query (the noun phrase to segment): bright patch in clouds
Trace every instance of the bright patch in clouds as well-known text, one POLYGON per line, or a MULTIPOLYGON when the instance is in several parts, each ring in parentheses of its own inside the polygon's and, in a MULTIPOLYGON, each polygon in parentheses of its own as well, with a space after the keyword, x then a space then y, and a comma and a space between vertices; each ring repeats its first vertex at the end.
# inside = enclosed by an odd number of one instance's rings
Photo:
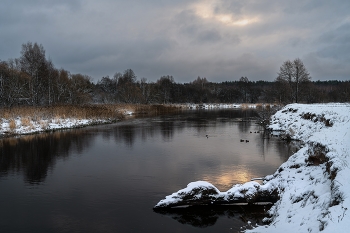
POLYGON ((164 75, 172 75, 177 82, 189 82, 199 76, 218 82, 247 77, 253 81, 264 80, 273 81, 280 66, 285 60, 299 57, 303 60, 314 80, 349 80, 350 74, 350 29, 350 0, 337 0, 335 5, 332 1, 309 0, 305 1, 285 0, 193 0, 168 1, 160 0, 138 1, 112 0, 63 0, 59 1, 51 0, 2 0, 0 10, 0 61, 20 56, 21 44, 30 41, 43 45, 56 67, 62 67, 72 73, 81 73, 91 76, 95 81, 107 75, 112 76, 129 68, 133 69, 139 78, 144 77, 151 81, 155 81, 164 75))
POLYGON ((198 3, 197 3, 193 5, 193 8, 196 14, 203 19, 212 20, 219 22, 228 26, 245 26, 259 21, 258 17, 250 17, 246 16, 240 17, 235 17, 231 14, 217 13, 215 11, 215 5, 216 1, 214 0, 210 0, 198 3))

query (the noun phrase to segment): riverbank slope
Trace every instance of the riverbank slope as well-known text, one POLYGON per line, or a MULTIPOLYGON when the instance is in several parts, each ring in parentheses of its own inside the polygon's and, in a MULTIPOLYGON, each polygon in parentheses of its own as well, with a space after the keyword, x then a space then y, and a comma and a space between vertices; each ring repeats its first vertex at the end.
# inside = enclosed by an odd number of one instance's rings
POLYGON ((181 204, 193 204, 200 203, 209 204, 232 202, 244 200, 250 204, 267 194, 274 195, 278 192, 278 200, 268 212, 269 217, 264 219, 265 226, 246 226, 251 229, 245 228, 246 232, 282 232, 286 233, 303 232, 347 232, 350 227, 350 166, 350 104, 315 104, 311 105, 297 104, 292 104, 286 106, 272 116, 269 128, 288 140, 300 140, 303 144, 302 148, 289 158, 287 162, 283 163, 275 173, 264 178, 264 183, 261 185, 254 181, 236 185, 226 192, 221 192, 215 187, 207 182, 201 181, 191 183, 185 188, 166 197, 153 208, 167 208, 181 204))
POLYGON ((310 105, 292 104, 286 106, 272 117, 269 128, 275 131, 280 131, 286 139, 301 140, 305 145, 279 168, 274 175, 267 177, 265 183, 278 189, 280 194, 280 199, 269 211, 271 218, 265 220, 270 222, 269 226, 261 226, 247 232, 346 232, 350 227, 350 178, 350 104, 316 104, 310 105))

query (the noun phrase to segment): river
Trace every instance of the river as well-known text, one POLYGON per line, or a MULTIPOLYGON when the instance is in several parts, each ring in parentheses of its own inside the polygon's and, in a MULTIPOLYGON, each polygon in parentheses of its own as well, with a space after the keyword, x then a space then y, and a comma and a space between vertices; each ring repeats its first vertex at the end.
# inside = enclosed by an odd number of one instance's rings
POLYGON ((183 188, 192 181, 203 180, 210 182, 222 191, 226 191, 235 184, 246 182, 252 178, 265 176, 274 173, 293 151, 291 146, 280 140, 263 133, 262 129, 252 120, 257 114, 252 110, 231 109, 233 110, 195 110, 164 116, 132 118, 114 124, 97 126, 10 138, 0 139, 0 232, 236 232, 248 222, 242 214, 228 209, 211 212, 202 211, 195 213, 155 213, 152 208, 155 204, 166 196, 183 188))

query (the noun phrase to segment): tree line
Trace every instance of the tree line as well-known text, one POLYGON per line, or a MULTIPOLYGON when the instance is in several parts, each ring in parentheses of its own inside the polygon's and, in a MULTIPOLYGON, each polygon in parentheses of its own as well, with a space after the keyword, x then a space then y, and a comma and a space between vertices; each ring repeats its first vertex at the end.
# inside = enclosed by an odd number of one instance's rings
POLYGON ((51 105, 68 104, 113 103, 167 104, 172 103, 279 103, 285 104, 296 102, 310 103, 321 102, 350 102, 350 81, 312 81, 309 73, 301 60, 286 61, 282 64, 275 80, 271 82, 265 81, 251 81, 246 77, 242 77, 238 80, 217 83, 208 81, 205 77, 198 77, 191 82, 185 83, 177 83, 171 75, 161 76, 155 83, 144 78, 138 79, 136 75, 132 69, 128 69, 121 73, 117 71, 113 77, 103 77, 94 84, 90 76, 81 74, 72 74, 63 68, 57 69, 51 60, 46 57, 45 50, 41 44, 29 42, 22 45, 21 54, 19 58, 0 61, 0 106, 9 107, 16 105, 47 106, 51 105))

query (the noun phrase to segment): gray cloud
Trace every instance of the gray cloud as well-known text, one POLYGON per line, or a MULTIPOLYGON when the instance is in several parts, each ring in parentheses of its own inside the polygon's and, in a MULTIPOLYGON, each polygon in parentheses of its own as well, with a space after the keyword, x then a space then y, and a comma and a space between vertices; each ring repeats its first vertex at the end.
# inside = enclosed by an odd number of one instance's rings
POLYGON ((335 28, 330 29, 322 34, 316 39, 317 47, 315 51, 306 55, 305 60, 314 74, 315 79, 328 80, 342 79, 349 80, 350 78, 350 68, 348 65, 350 62, 350 21, 348 21, 335 28))
POLYGON ((348 80, 350 75, 348 66, 350 59, 350 19, 348 15, 350 4, 349 0, 339 0, 331 2, 325 0, 287 1, 271 0, 267 1, 213 0, 182 0, 178 1, 162 0, 139 1, 107 0, 96 1, 90 0, 64 0, 60 1, 48 0, 19 1, 4 0, 0 9, 0 59, 4 60, 20 56, 21 44, 30 41, 43 44, 47 54, 58 68, 62 67, 74 73, 83 73, 91 76, 96 80, 107 75, 112 75, 117 71, 122 72, 130 67, 139 76, 154 81, 163 75, 173 75, 176 81, 185 82, 194 80, 197 76, 206 77, 212 81, 236 80, 245 75, 251 80, 274 80, 279 67, 285 60, 300 57, 315 80, 336 79, 348 80))
POLYGON ((349 63, 347 62, 340 62, 334 59, 329 59, 322 57, 317 53, 311 53, 304 56, 304 60, 306 66, 310 72, 313 79, 314 80, 349 80, 350 68, 347 64, 349 63))
POLYGON ((346 23, 333 30, 327 32, 320 36, 319 40, 325 47, 319 50, 318 52, 321 57, 330 57, 336 59, 346 60, 346 61, 350 62, 350 53, 349 55, 350 47, 350 21, 346 23))

